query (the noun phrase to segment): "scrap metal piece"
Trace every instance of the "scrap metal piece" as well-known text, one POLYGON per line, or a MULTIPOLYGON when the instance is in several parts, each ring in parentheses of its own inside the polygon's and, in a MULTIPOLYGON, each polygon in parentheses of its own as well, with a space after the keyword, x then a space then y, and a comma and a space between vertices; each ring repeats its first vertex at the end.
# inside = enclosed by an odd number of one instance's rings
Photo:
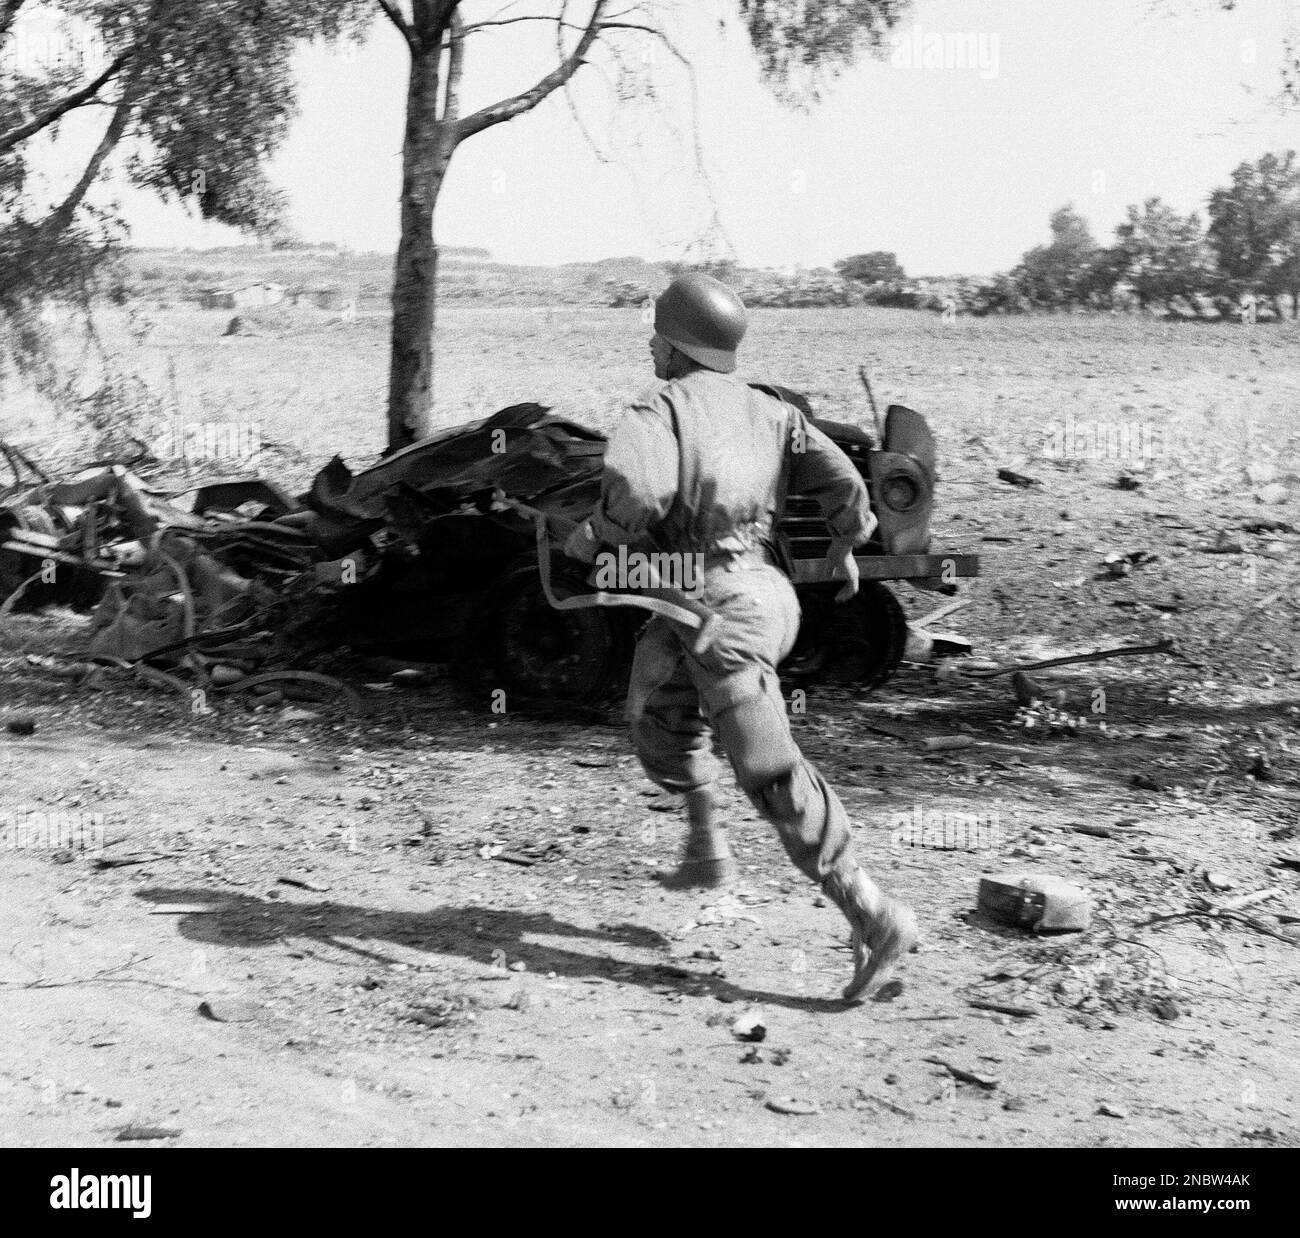
POLYGON ((977 907, 984 913, 1004 923, 1037 931, 1081 931, 1089 928, 1092 906, 1088 893, 1080 887, 1053 875, 1007 873, 980 878, 977 907))

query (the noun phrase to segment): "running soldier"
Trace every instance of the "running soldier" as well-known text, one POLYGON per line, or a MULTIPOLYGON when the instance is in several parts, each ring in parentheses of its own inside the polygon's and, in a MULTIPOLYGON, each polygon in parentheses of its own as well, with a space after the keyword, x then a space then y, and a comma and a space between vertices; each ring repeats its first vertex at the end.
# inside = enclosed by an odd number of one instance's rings
POLYGON ((848 820, 843 804, 792 739, 776 668, 794 644, 801 616, 793 585, 778 565, 774 528, 788 488, 817 498, 834 537, 828 556, 845 601, 857 592, 859 574, 853 552, 876 528, 865 484, 848 458, 796 408, 731 377, 747 323, 744 305, 728 287, 704 274, 682 275, 657 299, 650 349, 660 387, 630 407, 608 442, 600 500, 593 516, 567 539, 566 555, 590 564, 604 548, 625 546, 695 558, 703 567, 702 603, 714 613, 708 647, 696 651, 696 631, 667 618, 653 617, 638 640, 629 687, 628 711, 635 749, 648 777, 661 787, 684 795, 689 825, 685 851, 672 884, 711 888, 735 880, 736 868, 716 806, 718 767, 710 745, 715 732, 743 791, 765 819, 774 825, 790 858, 844 912, 852 931, 855 972, 843 996, 859 1000, 887 980, 897 962, 916 942, 916 920, 910 908, 883 893, 857 865, 848 820))

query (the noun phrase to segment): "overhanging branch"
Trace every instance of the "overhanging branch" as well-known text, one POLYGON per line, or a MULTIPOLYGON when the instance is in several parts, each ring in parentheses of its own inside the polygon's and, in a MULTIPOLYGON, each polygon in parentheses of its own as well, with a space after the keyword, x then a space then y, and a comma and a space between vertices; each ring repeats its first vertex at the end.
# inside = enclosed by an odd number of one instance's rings
POLYGON ((71 224, 77 208, 98 176, 105 161, 123 137, 131 118, 135 105, 135 92, 128 88, 119 102, 107 128, 76 184, 64 200, 40 225, 40 231, 47 238, 55 237, 71 224))
POLYGON ((53 124, 68 112, 89 102, 108 81, 118 74, 133 54, 127 51, 118 56, 100 75, 84 86, 73 92, 28 122, 0 135, 0 154, 4 153, 30 137, 53 124))
POLYGON ((534 108, 544 99, 567 82, 584 62, 586 54, 602 32, 604 15, 609 0, 596 0, 592 13, 573 51, 562 63, 527 90, 482 109, 456 123, 456 141, 462 140, 495 125, 512 119, 534 108))

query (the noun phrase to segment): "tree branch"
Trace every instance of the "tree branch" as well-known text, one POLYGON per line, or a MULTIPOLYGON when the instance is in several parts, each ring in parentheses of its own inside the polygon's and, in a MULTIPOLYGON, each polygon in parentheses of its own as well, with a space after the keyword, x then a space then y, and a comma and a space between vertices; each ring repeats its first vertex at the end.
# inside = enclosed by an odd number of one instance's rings
POLYGON ((101 88, 119 72, 131 57, 131 50, 118 56, 99 76, 84 86, 66 96, 62 100, 28 122, 0 135, 0 155, 38 132, 52 124, 68 112, 85 104, 93 98, 101 88))
POLYGON ((391 0, 377 0, 378 5, 398 31, 409 47, 414 50, 416 46, 414 34, 396 3, 391 0))
POLYGON ((460 108, 460 84, 463 73, 465 26, 458 9, 452 13, 451 18, 443 111, 440 119, 445 122, 454 122, 458 120, 460 108))
POLYGON ((98 175, 105 161, 122 138, 130 121, 135 104, 135 92, 129 88, 124 93, 104 134, 73 189, 64 200, 38 227, 46 240, 55 237, 69 226, 79 205, 98 175))
POLYGON ((585 27, 576 23, 567 22, 549 15, 539 14, 537 15, 522 15, 510 18, 500 19, 485 19, 473 22, 465 26, 466 33, 486 28, 504 26, 524 22, 543 22, 554 23, 559 28, 584 31, 585 27))
POLYGON ((529 89, 484 108, 456 123, 456 140, 460 141, 492 126, 512 119, 532 109, 544 99, 567 82, 584 62, 584 57, 601 33, 603 16, 609 0, 596 0, 591 16, 572 53, 559 65, 529 89))

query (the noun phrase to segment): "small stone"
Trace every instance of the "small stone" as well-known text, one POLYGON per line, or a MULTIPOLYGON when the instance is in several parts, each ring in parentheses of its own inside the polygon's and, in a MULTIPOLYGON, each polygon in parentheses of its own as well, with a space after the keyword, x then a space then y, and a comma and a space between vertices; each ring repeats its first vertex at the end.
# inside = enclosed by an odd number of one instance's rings
POLYGON ((766 1024, 760 1012, 756 1011, 747 1011, 734 1021, 731 1028, 732 1034, 739 1040, 751 1042, 761 1042, 766 1038, 767 1032, 766 1024))
POLYGON ((198 1007, 198 1013, 208 1019, 220 1022, 251 1022, 257 1018, 258 1008, 256 1004, 247 1000, 236 998, 214 998, 202 1001, 198 1007))
POLYGON ((802 1116, 816 1115, 821 1113, 820 1106, 815 1102, 803 1099, 790 1097, 778 1097, 766 1100, 766 1108, 774 1112, 787 1115, 802 1116))
POLYGON ((1165 1021, 1172 1021, 1177 1019, 1181 1013, 1177 1004, 1172 998, 1167 997, 1156 1000, 1153 1004, 1152 1009, 1159 1018, 1165 1021))

